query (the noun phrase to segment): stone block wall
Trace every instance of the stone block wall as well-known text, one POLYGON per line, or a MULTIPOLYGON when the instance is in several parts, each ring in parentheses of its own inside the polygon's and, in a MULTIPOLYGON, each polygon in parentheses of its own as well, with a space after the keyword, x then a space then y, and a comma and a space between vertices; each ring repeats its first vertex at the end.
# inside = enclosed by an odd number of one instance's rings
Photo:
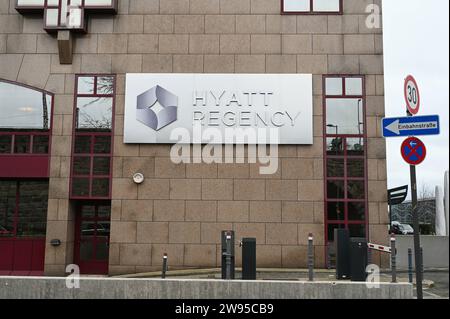
MULTIPOLYGON (((159 268, 164 251, 168 253, 170 265, 174 267, 215 267, 220 265, 220 230, 235 229, 237 237, 257 237, 258 267, 306 267, 307 234, 312 231, 315 236, 316 266, 325 267, 322 101, 322 74, 362 74, 366 76, 369 183, 370 240, 387 244, 386 166, 385 144, 378 124, 384 113, 383 53, 381 29, 368 29, 365 24, 367 5, 380 0, 344 0, 344 15, 280 15, 280 0, 119 0, 119 15, 90 16, 88 33, 75 36, 73 65, 60 65, 56 38, 43 30, 42 16, 20 15, 14 10, 14 0, 0 0, 0 77, 55 92, 49 208, 47 238, 62 238, 63 245, 56 248, 48 245, 46 251, 46 273, 62 275, 66 264, 72 262, 74 217, 68 198, 69 188, 74 79, 76 73, 115 73, 117 77, 110 267, 110 274, 146 271, 159 268), (169 157, 170 145, 123 145, 123 121, 125 76, 126 72, 171 73, 312 73, 314 96, 314 146, 280 146, 280 166, 276 175, 259 176, 257 164, 172 164, 169 157), (137 171, 144 173, 146 181, 138 187, 130 178, 137 171)), ((379 263, 381 257, 375 253, 373 260, 379 263)), ((237 261, 240 265, 240 254, 238 249, 237 261)))

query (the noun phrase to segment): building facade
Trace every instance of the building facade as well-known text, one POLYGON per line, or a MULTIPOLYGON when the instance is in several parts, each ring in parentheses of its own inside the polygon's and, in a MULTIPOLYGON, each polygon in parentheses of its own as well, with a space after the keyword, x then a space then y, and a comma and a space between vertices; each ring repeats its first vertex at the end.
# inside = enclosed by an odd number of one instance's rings
MULTIPOLYGON (((374 243, 387 244, 389 220, 386 199, 386 151, 379 124, 384 114, 384 91, 382 27, 374 27, 377 16, 370 18, 368 11, 382 5, 378 0, 131 0, 106 1, 113 9, 104 11, 88 7, 89 3, 72 1, 76 14, 69 10, 67 25, 59 3, 45 2, 46 7, 22 9, 16 0, 0 0, 0 272, 5 273, 64 275, 67 265, 76 263, 85 274, 120 274, 160 270, 163 254, 167 252, 171 268, 209 268, 221 266, 220 231, 235 230, 236 238, 255 237, 257 241, 257 267, 306 267, 308 233, 314 234, 316 267, 328 267, 333 261, 333 230, 346 227, 354 237, 365 237, 374 243), (312 75, 313 143, 309 145, 279 145, 279 168, 273 175, 260 175, 258 163, 174 164, 170 157, 171 144, 124 143, 126 75, 131 73, 172 74, 298 74, 312 75), (146 177, 141 185, 132 180, 137 172, 146 177)), ((373 263, 387 265, 389 258, 373 252, 373 263)), ((237 247, 237 265, 240 266, 240 251, 237 247)))

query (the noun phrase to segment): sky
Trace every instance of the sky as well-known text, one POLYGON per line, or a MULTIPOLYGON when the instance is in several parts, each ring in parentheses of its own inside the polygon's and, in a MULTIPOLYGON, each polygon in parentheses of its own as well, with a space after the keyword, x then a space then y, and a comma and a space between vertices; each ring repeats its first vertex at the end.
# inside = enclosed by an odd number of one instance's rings
MULTIPOLYGON (((423 163, 417 167, 417 173, 419 196, 421 191, 426 188, 434 192, 436 185, 443 187, 445 171, 449 169, 449 0, 383 0, 384 53, 386 117, 406 116, 406 106, 403 93, 404 78, 411 73, 417 80, 421 97, 421 109, 418 115, 439 115, 441 122, 441 135, 433 136, 419 137, 427 147, 427 157, 423 163)), ((410 184, 409 165, 404 162, 400 154, 400 146, 404 138, 389 138, 387 142, 387 156, 388 184, 389 188, 410 184)))

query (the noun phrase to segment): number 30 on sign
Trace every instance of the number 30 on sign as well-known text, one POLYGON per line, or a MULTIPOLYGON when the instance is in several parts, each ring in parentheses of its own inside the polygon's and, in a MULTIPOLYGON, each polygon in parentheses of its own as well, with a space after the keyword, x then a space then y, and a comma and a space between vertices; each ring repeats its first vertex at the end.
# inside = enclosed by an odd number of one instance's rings
POLYGON ((416 115, 419 111, 420 107, 420 95, 418 86, 416 81, 414 77, 410 75, 405 79, 404 90, 405 98, 408 110, 412 115, 416 115))

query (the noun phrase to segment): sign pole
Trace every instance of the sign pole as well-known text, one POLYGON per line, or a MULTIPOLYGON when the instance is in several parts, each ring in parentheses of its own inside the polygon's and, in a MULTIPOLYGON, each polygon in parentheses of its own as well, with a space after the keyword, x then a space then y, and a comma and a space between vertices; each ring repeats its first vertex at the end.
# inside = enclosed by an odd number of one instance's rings
MULTIPOLYGON (((414 243, 415 265, 416 277, 416 281, 417 299, 423 299, 423 290, 422 283, 423 279, 421 270, 422 266, 420 250, 420 226, 418 213, 417 206, 418 202, 417 189, 417 182, 416 165, 410 165, 411 195, 412 193, 412 212, 414 235, 413 234, 414 243)), ((411 117, 413 114, 407 110, 407 116, 411 117)))
POLYGON ((415 264, 416 277, 417 299, 423 299, 422 276, 422 265, 420 251, 420 234, 419 219, 417 207, 418 202, 417 195, 417 185, 416 168, 414 165, 410 165, 411 182, 412 196, 412 211, 414 234, 414 242, 415 264))

